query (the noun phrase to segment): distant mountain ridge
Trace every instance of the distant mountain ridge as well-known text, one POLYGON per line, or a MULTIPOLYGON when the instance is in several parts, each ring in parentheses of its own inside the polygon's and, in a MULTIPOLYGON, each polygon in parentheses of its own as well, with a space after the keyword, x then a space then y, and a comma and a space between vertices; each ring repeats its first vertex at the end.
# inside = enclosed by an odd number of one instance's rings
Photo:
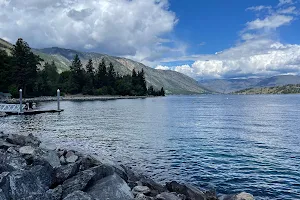
POLYGON ((230 93, 234 92, 251 88, 256 88, 271 87, 282 86, 292 84, 300 84, 300 76, 292 75, 278 75, 280 76, 276 76, 265 78, 260 78, 238 79, 222 79, 204 80, 200 80, 199 83, 208 89, 214 91, 221 93, 230 93))
MULTIPOLYGON (((54 61, 58 68, 59 73, 60 72, 68 70, 75 55, 78 54, 84 66, 85 66, 89 59, 93 60, 95 70, 103 58, 108 66, 110 62, 114 65, 115 71, 121 75, 131 74, 133 69, 140 71, 144 69, 146 81, 148 87, 151 85, 156 89, 164 88, 167 94, 196 94, 209 93, 209 91, 199 85, 197 81, 181 73, 169 70, 159 70, 146 66, 141 63, 128 59, 119 57, 111 56, 103 54, 90 52, 83 52, 70 49, 59 48, 57 47, 51 47, 53 48, 36 49, 32 49, 33 52, 38 55, 46 62, 50 62, 54 61)), ((0 42, 0 48, 8 51, 13 45, 1 39, 0 42)))

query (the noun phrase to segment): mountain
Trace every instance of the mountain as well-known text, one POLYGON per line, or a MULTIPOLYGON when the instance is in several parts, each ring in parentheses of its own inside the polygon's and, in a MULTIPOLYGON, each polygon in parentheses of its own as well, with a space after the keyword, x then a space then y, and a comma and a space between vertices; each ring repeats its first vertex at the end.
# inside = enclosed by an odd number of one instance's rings
POLYGON ((288 84, 290 85, 279 86, 271 87, 255 88, 251 88, 238 91, 237 91, 232 94, 299 94, 300 92, 300 84, 288 84))
MULTIPOLYGON (((40 56, 45 62, 50 62, 54 61, 58 68, 58 71, 61 72, 68 70, 75 55, 78 54, 84 66, 85 66, 89 59, 93 59, 94 66, 96 69, 100 61, 104 59, 107 65, 111 62, 115 67, 115 71, 121 75, 131 74, 133 69, 140 71, 144 69, 147 86, 151 85, 156 89, 164 88, 167 94, 195 94, 210 93, 209 91, 199 85, 197 81, 181 73, 169 70, 159 70, 151 68, 146 66, 141 63, 128 59, 120 57, 111 56, 103 54, 90 52, 84 52, 68 49, 53 47, 54 48, 35 49, 31 49, 35 54, 40 56)), ((0 48, 8 51, 13 46, 4 40, 0 39, 0 48)))
POLYGON ((204 80, 200 80, 199 83, 206 88, 210 90, 222 93, 229 93, 238 91, 250 88, 256 88, 269 87, 282 86, 290 84, 300 84, 300 76, 288 75, 278 75, 280 76, 276 76, 265 78, 260 78, 238 79, 222 79, 204 80))

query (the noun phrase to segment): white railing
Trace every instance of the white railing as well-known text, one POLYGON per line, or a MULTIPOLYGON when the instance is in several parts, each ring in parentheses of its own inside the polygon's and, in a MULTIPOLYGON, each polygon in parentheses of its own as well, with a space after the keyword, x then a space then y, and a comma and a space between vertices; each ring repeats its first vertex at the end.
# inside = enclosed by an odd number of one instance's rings
MULTIPOLYGON (((0 112, 6 112, 19 113, 20 111, 20 105, 18 104, 0 104, 0 112)), ((25 105, 22 105, 22 111, 25 107, 25 105)))

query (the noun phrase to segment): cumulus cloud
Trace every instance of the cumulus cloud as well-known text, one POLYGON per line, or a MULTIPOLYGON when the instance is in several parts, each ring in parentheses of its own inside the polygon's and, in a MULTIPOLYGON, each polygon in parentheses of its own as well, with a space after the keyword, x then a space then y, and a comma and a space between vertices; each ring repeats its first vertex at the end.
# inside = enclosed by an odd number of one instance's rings
POLYGON ((1 18, 6 20, 0 20, 0 38, 7 38, 11 41, 16 41, 17 38, 22 37, 32 46, 38 48, 53 46, 72 48, 83 50, 85 49, 103 52, 116 55, 131 56, 142 59, 154 55, 161 54, 164 50, 164 35, 172 31, 177 22, 175 14, 168 9, 168 0, 83 0, 28 0, 24 1, 14 0, 0 0, 1 18))
POLYGON ((274 75, 285 73, 300 73, 300 45, 291 45, 289 44, 285 45, 281 43, 270 40, 257 40, 255 41, 249 41, 226 50, 216 55, 201 56, 196 62, 189 66, 185 65, 180 67, 176 67, 175 70, 196 78, 202 77, 209 78, 219 78, 224 77, 229 78, 238 77, 274 75))
POLYGON ((198 55, 190 57, 185 57, 186 60, 193 59, 196 61, 191 65, 175 66, 174 70, 185 74, 195 78, 230 78, 256 76, 269 76, 283 74, 300 74, 300 45, 296 44, 284 44, 274 38, 273 36, 278 28, 290 24, 294 20, 296 20, 297 8, 293 6, 288 6, 294 3, 293 1, 285 0, 281 0, 278 7, 274 8, 269 6, 257 6, 251 7, 245 10, 251 10, 257 12, 262 12, 263 16, 245 24, 245 28, 240 32, 240 39, 235 46, 216 53, 211 55, 198 55), (268 10, 270 11, 266 14, 263 10, 268 10))
POLYGON ((166 66, 159 65, 154 69, 163 70, 170 70, 170 68, 166 66))

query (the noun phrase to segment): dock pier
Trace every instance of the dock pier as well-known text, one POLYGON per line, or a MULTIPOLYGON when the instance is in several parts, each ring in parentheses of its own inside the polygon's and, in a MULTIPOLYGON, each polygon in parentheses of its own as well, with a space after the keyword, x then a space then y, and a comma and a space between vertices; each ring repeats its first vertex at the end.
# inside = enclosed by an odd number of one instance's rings
POLYGON ((26 111, 26 107, 23 103, 22 94, 22 89, 20 89, 19 92, 19 104, 0 104, 0 112, 4 113, 7 115, 32 115, 46 113, 59 113, 64 111, 64 110, 60 108, 60 91, 58 88, 57 93, 57 109, 43 110, 35 109, 30 109, 28 106, 26 111))

